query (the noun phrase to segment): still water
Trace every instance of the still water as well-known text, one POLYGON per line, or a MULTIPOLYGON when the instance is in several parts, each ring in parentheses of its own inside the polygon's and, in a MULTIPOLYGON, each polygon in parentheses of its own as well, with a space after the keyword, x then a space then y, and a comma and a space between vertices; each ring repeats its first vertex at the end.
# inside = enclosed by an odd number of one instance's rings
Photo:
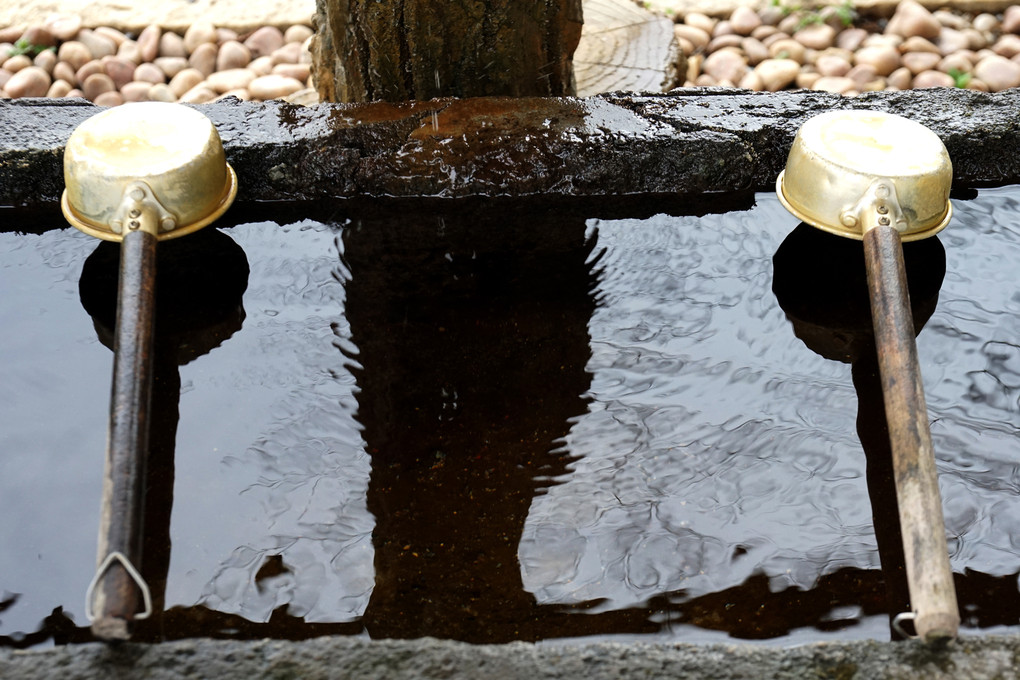
MULTIPOLYGON (((158 366, 143 569, 161 612, 138 628, 139 640, 192 636, 300 638, 328 634, 392 637, 438 636, 475 642, 592 640, 763 641, 784 644, 827 639, 890 638, 889 617, 907 608, 870 336, 859 246, 799 226, 770 193, 734 198, 728 212, 700 214, 706 207, 656 203, 562 209, 554 205, 262 206, 236 208, 207 233, 161 245, 158 366)), ((0 344, 4 349, 0 398, 0 645, 33 646, 88 639, 83 595, 93 575, 112 356, 108 347, 117 251, 62 225, 56 214, 19 226, 7 212, 0 240, 0 344)), ((953 223, 937 238, 907 248, 922 365, 965 634, 1020 630, 1020 446, 1020 219, 1020 191, 1010 187, 959 198, 953 223)))

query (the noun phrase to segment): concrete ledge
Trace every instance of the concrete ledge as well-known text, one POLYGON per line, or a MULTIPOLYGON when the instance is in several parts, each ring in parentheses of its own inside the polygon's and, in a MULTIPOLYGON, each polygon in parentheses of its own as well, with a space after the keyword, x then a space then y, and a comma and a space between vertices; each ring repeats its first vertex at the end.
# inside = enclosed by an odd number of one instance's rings
MULTIPOLYGON (((687 195, 744 190, 771 190, 799 126, 812 115, 832 109, 877 109, 902 115, 928 126, 943 139, 953 161, 956 186, 1004 185, 1020 181, 1020 91, 991 94, 949 89, 875 93, 855 98, 813 92, 753 93, 724 89, 678 90, 666 95, 606 94, 584 99, 517 99, 503 98, 305 107, 279 102, 247 103, 231 100, 196 107, 211 118, 220 132, 228 158, 240 177, 240 200, 307 200, 369 196, 614 196, 655 193, 687 195)), ((63 188, 62 157, 64 142, 79 123, 102 110, 83 100, 0 100, 0 205, 41 205, 57 202, 63 188)))
POLYGON ((434 639, 369 641, 349 638, 322 638, 301 642, 271 641, 248 642, 193 640, 151 645, 125 643, 117 646, 89 644, 28 653, 0 649, 0 677, 30 680, 111 678, 154 679, 217 678, 221 680, 246 680, 253 677, 320 679, 396 680, 483 678, 506 680, 654 678, 697 678, 701 680, 729 680, 741 678, 872 680, 917 678, 927 680, 1015 680, 1020 669, 1020 637, 964 638, 944 649, 931 649, 918 642, 889 643, 867 642, 810 645, 786 649, 754 646, 706 645, 596 644, 573 646, 538 646, 526 643, 480 646, 434 639))

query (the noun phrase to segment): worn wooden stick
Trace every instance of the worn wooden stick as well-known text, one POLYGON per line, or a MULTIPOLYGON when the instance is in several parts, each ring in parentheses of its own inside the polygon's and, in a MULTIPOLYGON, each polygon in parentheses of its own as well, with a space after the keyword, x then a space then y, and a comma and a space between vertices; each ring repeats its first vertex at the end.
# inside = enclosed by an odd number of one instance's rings
POLYGON ((894 227, 880 224, 866 231, 863 238, 874 328, 893 462, 911 605, 917 634, 928 643, 956 637, 960 621, 956 596, 949 559, 937 475, 908 295, 900 235, 894 227))
POLYGON ((147 454, 152 381, 156 255, 157 238, 144 229, 126 233, 121 245, 121 259, 108 442, 103 489, 95 587, 92 631, 98 638, 110 640, 130 638, 130 621, 139 617, 143 601, 149 597, 139 576, 143 533, 144 481, 147 454))

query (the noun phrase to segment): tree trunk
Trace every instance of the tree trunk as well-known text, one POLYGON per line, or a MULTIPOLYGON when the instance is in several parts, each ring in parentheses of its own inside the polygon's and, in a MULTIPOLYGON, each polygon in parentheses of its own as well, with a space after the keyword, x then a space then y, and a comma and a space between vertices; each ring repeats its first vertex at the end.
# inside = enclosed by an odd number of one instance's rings
POLYGON ((317 34, 313 44, 315 82, 322 100, 339 102, 425 100, 443 96, 554 96, 574 94, 572 56, 582 32, 581 0, 362 0, 317 0, 317 34))

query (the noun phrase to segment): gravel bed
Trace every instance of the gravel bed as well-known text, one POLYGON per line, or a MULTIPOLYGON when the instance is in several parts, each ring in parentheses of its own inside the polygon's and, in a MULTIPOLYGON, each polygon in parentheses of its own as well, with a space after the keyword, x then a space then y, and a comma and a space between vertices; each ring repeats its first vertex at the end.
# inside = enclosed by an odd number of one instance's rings
POLYGON ((1020 6, 1011 6, 999 15, 984 13, 975 15, 945 9, 931 12, 915 0, 902 0, 890 19, 872 19, 858 16, 850 3, 807 10, 793 0, 776 0, 763 9, 737 8, 724 20, 697 13, 688 14, 673 28, 686 60, 685 87, 704 86, 737 87, 757 91, 808 89, 852 95, 867 91, 944 87, 956 87, 995 92, 1020 86, 1020 6))
MULTIPOLYGON (((929 11, 915 0, 902 0, 890 19, 858 16, 849 0, 841 6, 801 5, 798 0, 773 0, 761 10, 737 7, 728 18, 719 19, 695 12, 687 14, 673 27, 683 56, 684 87, 734 87, 757 91, 808 89, 852 95, 867 91, 939 87, 956 87, 995 92, 1020 86, 1020 5, 1008 7, 1002 14, 971 14, 950 10, 929 11)), ((134 35, 110 27, 84 28, 80 16, 64 14, 51 16, 27 28, 0 28, 0 97, 83 97, 103 107, 144 100, 203 104, 226 96, 255 101, 274 99, 313 103, 318 99, 310 76, 311 62, 309 44, 313 31, 309 25, 297 24, 282 30, 268 25, 245 34, 206 23, 195 23, 182 35, 151 25, 134 35)))
POLYGON ((83 97, 101 106, 113 106, 128 102, 155 101, 201 104, 231 95, 243 100, 295 99, 314 97, 310 75, 311 61, 309 43, 314 31, 307 25, 294 25, 283 30, 269 25, 245 34, 203 23, 195 23, 182 35, 152 25, 136 34, 124 33, 111 27, 83 28, 80 17, 73 15, 54 15, 36 25, 23 28, 0 28, 0 97, 83 97))

